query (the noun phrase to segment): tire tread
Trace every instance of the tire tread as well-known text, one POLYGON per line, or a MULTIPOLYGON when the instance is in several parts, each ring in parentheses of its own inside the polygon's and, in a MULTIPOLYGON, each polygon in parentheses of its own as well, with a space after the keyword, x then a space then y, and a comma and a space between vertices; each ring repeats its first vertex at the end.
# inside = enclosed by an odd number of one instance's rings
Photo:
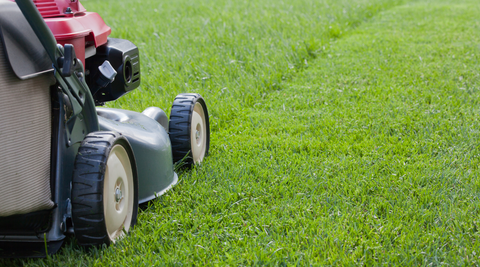
POLYGON ((191 148, 190 132, 191 128, 191 119, 195 103, 200 102, 204 110, 207 120, 207 145, 205 153, 205 157, 208 153, 209 147, 209 135, 210 137, 209 126, 208 113, 206 105, 201 95, 199 94, 186 93, 184 94, 177 95, 172 105, 169 123, 169 134, 172 147, 173 162, 178 163, 184 160, 185 166, 189 166, 193 165, 193 159, 190 154, 191 148))
MULTIPOLYGON (((119 139, 126 139, 118 133, 112 132, 94 132, 87 135, 83 141, 78 151, 77 157, 75 161, 72 185, 72 217, 76 239, 81 246, 100 246, 103 244, 110 244, 111 242, 106 229, 103 206, 103 185, 106 163, 109 154, 111 149, 119 139)), ((132 221, 132 227, 136 219, 136 212, 134 211, 135 218, 132 221)))

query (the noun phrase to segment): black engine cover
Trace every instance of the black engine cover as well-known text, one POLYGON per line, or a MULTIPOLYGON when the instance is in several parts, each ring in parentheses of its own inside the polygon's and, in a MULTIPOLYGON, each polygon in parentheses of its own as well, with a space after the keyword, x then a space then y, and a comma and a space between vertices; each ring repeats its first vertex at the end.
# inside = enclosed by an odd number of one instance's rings
POLYGON ((86 59, 86 68, 89 72, 86 81, 92 91, 96 88, 96 81, 100 72, 98 67, 103 64, 105 60, 108 60, 117 73, 114 81, 105 87, 98 90, 93 96, 97 104, 115 100, 130 91, 136 88, 140 85, 140 65, 139 50, 132 42, 123 39, 109 38, 107 44, 101 46, 97 48, 96 55, 86 59))

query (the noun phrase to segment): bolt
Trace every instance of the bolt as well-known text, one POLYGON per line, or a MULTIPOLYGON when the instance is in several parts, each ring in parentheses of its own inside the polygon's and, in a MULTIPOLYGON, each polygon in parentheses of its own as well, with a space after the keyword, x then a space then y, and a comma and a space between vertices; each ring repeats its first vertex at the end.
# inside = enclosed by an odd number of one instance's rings
POLYGON ((121 201, 123 199, 122 190, 121 192, 120 188, 116 188, 115 195, 115 200, 117 203, 121 201))
POLYGON ((65 13, 66 14, 72 14, 73 13, 71 8, 69 7, 67 7, 65 13))

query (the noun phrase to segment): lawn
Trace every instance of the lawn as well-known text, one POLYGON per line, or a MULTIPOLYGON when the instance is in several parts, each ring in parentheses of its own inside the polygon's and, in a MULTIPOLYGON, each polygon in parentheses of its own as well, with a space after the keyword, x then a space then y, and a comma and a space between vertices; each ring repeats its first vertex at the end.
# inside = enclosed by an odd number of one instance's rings
POLYGON ((480 6, 476 0, 303 0, 289 1, 271 0, 255 1, 251 0, 103 1, 83 0, 86 9, 98 12, 113 29, 112 36, 131 40, 142 50, 142 87, 108 106, 140 111, 153 104, 168 110, 175 95, 182 92, 197 92, 204 96, 209 106, 212 136, 211 153, 203 164, 191 170, 179 170, 180 182, 173 190, 142 208, 137 226, 128 237, 107 248, 83 250, 70 238, 63 249, 51 258, 9 261, 0 260, 0 264, 93 266, 212 265, 301 265, 478 265, 480 261, 480 168, 480 123, 478 116, 480 109, 480 6))

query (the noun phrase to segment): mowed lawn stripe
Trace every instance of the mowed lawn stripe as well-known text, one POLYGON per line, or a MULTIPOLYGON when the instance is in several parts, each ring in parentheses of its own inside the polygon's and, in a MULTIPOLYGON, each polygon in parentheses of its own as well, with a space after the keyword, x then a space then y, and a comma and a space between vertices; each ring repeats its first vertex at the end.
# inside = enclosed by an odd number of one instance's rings
MULTIPOLYGON (((270 154, 278 163, 273 165, 280 170, 269 173, 269 178, 285 175, 283 181, 288 180, 288 186, 275 186, 269 194, 278 197, 272 207, 286 207, 297 204, 296 211, 297 225, 291 229, 308 248, 300 249, 296 253, 309 251, 310 262, 370 264, 385 262, 410 265, 447 263, 457 265, 478 263, 479 185, 479 94, 480 10, 477 1, 416 1, 382 13, 347 37, 331 45, 330 49, 287 85, 285 90, 278 91, 252 109, 245 127, 249 139, 237 137, 239 143, 248 143, 253 158, 261 150, 260 163, 254 163, 251 170, 267 165, 268 160, 261 160, 270 154), (304 196, 301 200, 293 201, 295 193, 304 196), (301 221, 313 216, 305 226, 301 221)), ((279 239, 285 241, 293 239, 286 235, 279 239)))

